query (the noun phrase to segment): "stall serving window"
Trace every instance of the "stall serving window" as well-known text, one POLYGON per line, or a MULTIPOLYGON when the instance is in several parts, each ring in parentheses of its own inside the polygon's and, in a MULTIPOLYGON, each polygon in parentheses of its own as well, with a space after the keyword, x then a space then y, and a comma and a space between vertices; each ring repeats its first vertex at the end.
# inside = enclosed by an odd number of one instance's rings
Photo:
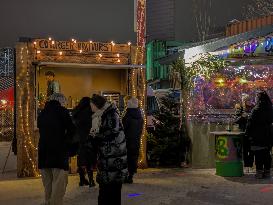
POLYGON ((93 67, 81 67, 80 65, 68 66, 64 64, 60 64, 57 66, 53 66, 49 64, 37 67, 37 72, 36 85, 37 89, 36 96, 38 100, 38 107, 37 112, 42 109, 47 97, 48 82, 47 82, 45 74, 49 71, 53 72, 55 74, 54 81, 58 82, 60 88, 60 92, 66 96, 67 100, 67 108, 72 109, 78 104, 81 98, 86 96, 90 97, 94 94, 99 94, 103 95, 110 101, 114 101, 117 105, 119 109, 123 110, 123 97, 127 95, 128 91, 128 70, 126 69, 114 68, 116 69, 104 69, 93 67))

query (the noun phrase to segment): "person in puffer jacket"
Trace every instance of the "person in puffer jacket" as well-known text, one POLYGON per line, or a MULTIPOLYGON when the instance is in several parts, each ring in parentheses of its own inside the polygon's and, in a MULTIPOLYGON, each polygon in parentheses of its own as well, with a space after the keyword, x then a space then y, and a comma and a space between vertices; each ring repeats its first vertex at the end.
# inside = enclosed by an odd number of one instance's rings
POLYGON ((125 136, 116 105, 112 103, 107 102, 105 98, 99 95, 94 95, 91 99, 91 108, 94 113, 92 117, 92 128, 89 134, 94 137, 97 145, 98 154, 97 169, 97 183, 99 184, 99 188, 98 205, 121 205, 121 192, 122 186, 128 174, 127 161, 127 153, 125 136))

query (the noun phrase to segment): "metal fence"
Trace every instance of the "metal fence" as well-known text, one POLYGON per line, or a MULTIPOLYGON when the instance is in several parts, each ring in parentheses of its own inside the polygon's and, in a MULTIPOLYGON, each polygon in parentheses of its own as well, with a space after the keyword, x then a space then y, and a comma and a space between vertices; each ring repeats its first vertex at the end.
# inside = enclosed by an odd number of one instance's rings
POLYGON ((15 126, 14 123, 14 81, 15 59, 15 53, 13 48, 0 48, 0 141, 11 141, 14 135, 15 126))

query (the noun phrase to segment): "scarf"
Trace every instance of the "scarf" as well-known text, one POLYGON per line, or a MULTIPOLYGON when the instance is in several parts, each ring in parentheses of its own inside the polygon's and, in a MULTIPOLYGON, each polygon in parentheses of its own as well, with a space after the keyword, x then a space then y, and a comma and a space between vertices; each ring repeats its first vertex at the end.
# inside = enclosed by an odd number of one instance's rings
POLYGON ((99 132, 99 131, 101 124, 101 118, 103 114, 108 107, 110 107, 111 104, 107 102, 104 106, 104 107, 95 112, 92 116, 92 127, 90 131, 90 135, 93 137, 95 137, 99 132))

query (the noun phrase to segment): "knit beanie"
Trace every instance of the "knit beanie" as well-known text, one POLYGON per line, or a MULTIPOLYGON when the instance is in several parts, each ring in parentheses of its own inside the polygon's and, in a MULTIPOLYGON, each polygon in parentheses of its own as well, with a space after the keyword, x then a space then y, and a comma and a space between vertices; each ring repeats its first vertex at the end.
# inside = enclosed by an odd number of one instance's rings
POLYGON ((106 99, 102 96, 95 94, 94 94, 91 99, 91 102, 99 109, 103 108, 106 102, 106 99))
POLYGON ((54 93, 49 97, 49 101, 50 101, 54 100, 59 102, 62 106, 65 106, 67 101, 65 96, 63 94, 59 93, 54 93))
POLYGON ((130 108, 138 108, 139 107, 138 104, 138 99, 134 97, 133 97, 129 99, 127 103, 127 107, 130 108))

